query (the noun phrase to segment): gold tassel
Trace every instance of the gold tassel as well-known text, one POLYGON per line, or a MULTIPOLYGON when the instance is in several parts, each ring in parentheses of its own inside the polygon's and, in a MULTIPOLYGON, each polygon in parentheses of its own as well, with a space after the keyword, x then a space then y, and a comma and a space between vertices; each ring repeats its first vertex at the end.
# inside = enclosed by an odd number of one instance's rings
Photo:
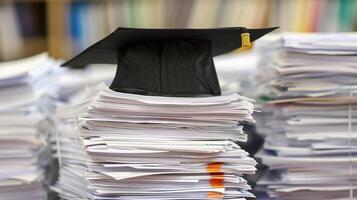
POLYGON ((243 33, 241 34, 241 38, 242 44, 241 49, 250 49, 251 47, 250 37, 250 33, 243 33))

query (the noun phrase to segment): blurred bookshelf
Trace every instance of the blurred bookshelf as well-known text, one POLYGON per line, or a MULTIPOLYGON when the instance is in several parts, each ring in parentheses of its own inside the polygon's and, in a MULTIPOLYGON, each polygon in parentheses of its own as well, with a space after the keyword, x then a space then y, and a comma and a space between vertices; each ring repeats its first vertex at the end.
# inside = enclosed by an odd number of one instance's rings
POLYGON ((0 0, 0 61, 15 59, 35 54, 47 50, 53 57, 66 59, 79 52, 112 31, 119 26, 128 27, 157 28, 205 28, 235 26, 245 26, 253 28, 272 26, 280 26, 280 31, 315 32, 351 32, 357 30, 357 0, 0 0))

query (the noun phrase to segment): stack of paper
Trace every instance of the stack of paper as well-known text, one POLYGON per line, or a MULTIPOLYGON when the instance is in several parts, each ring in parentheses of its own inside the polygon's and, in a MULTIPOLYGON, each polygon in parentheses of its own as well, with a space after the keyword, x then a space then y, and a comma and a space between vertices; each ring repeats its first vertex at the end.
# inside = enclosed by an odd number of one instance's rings
POLYGON ((78 92, 82 91, 86 86, 91 85, 96 85, 101 82, 105 81, 109 84, 112 80, 115 74, 117 66, 110 64, 94 64, 86 67, 82 69, 76 69, 66 68, 62 67, 56 78, 57 94, 57 99, 60 101, 71 101, 70 99, 75 96, 78 92))
POLYGON ((289 35, 283 36, 281 50, 275 60, 274 70, 277 76, 269 83, 277 99, 264 106, 270 110, 271 114, 267 120, 270 130, 266 139, 263 150, 257 156, 262 158, 263 163, 269 166, 270 170, 260 182, 260 189, 265 189, 268 193, 269 197, 273 199, 294 199, 298 200, 313 199, 354 199, 357 195, 357 137, 356 133, 357 111, 357 97, 356 93, 357 85, 357 35, 339 34, 314 34, 310 35, 289 35))
POLYGON ((247 137, 239 121, 254 122, 252 117, 253 105, 249 99, 235 94, 222 96, 189 98, 185 97, 158 97, 137 95, 115 92, 108 89, 105 85, 101 84, 94 88, 88 89, 77 106, 59 107, 59 113, 62 123, 59 129, 58 146, 58 155, 61 166, 59 180, 53 188, 65 199, 170 199, 241 199, 254 196, 247 191, 251 188, 241 176, 255 172, 255 161, 234 142, 239 141, 246 141, 247 137))
POLYGON ((51 80, 55 73, 57 64, 45 54, 41 54, 33 57, 11 62, 0 63, 0 199, 12 200, 23 199, 35 200, 47 198, 47 191, 44 184, 45 178, 45 168, 51 153, 49 146, 47 145, 51 128, 49 121, 46 119, 47 105, 44 95, 51 86, 51 80))

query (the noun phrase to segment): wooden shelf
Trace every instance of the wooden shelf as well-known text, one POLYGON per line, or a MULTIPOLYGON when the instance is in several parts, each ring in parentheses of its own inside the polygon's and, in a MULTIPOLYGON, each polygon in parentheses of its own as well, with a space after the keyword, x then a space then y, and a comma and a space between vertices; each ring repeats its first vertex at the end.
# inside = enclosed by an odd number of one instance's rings
POLYGON ((47 32, 48 36, 48 40, 47 47, 49 54, 55 58, 66 58, 70 57, 70 52, 68 48, 70 45, 68 34, 69 32, 67 24, 69 20, 67 19, 69 10, 68 8, 70 1, 68 0, 47 0, 47 26, 48 28, 47 32))

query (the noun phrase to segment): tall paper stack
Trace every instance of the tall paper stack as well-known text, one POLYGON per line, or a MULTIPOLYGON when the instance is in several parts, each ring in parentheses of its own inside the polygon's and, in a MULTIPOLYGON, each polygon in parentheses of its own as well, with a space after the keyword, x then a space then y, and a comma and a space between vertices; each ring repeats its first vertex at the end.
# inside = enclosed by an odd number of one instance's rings
POLYGON ((61 124, 58 139, 58 155, 61 165, 59 181, 53 188, 64 199, 160 199, 164 200, 175 199, 243 199, 254 196, 249 191, 249 186, 241 175, 255 172, 255 161, 234 142, 239 141, 246 141, 247 137, 239 121, 254 122, 252 117, 253 105, 250 100, 237 94, 213 97, 158 97, 128 94, 111 91, 102 83, 94 88, 87 89, 76 106, 67 106, 59 108, 58 114, 61 124))
POLYGON ((357 85, 357 35, 343 34, 305 34, 299 35, 289 34, 282 37, 282 49, 274 59, 275 63, 272 69, 276 74, 275 78, 270 82, 270 86, 277 99, 264 106, 273 112, 266 121, 271 128, 264 144, 264 148, 257 156, 262 158, 263 163, 269 166, 270 170, 259 183, 261 189, 267 190, 268 195, 267 199, 292 199, 296 200, 315 199, 333 200, 342 199, 354 199, 357 195, 357 136, 356 132, 357 112, 357 97, 356 93, 357 85))
POLYGON ((59 72, 56 78, 57 98, 58 102, 66 102, 71 101, 71 98, 76 96, 76 94, 80 92, 87 86, 92 85, 96 85, 101 82, 111 83, 116 71, 117 66, 109 64, 92 64, 84 68, 78 69, 64 68, 60 68, 59 72))
POLYGON ((0 159, 0 199, 13 200, 21 199, 36 200, 47 198, 47 191, 45 187, 45 169, 51 153, 48 143, 51 127, 47 118, 48 104, 44 97, 49 89, 53 86, 52 82, 56 69, 57 64, 45 54, 39 54, 39 55, 24 59, 5 63, 0 63, 0 159))

